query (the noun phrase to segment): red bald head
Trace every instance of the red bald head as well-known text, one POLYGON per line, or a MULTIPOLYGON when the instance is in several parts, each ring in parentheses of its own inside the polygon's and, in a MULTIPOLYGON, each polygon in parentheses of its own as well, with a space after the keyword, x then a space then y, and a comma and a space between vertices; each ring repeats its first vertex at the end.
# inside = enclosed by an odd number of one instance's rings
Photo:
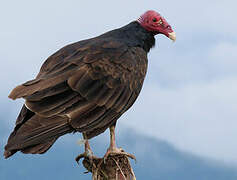
POLYGON ((174 41, 176 40, 176 36, 174 31, 173 31, 171 27, 167 22, 160 14, 155 11, 151 10, 150 10, 146 12, 137 20, 142 27, 148 31, 151 32, 156 35, 157 34, 163 34, 165 35, 174 41))

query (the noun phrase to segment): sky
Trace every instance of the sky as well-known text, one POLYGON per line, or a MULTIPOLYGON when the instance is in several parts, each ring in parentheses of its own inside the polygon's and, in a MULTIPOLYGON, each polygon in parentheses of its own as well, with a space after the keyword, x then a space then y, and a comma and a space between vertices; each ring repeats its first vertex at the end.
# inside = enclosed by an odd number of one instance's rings
POLYGON ((170 1, 148 0, 144 1, 134 0, 108 1, 104 0, 98 1, 80 1, 76 0, 58 1, 54 0, 50 1, 43 0, 35 2, 23 0, 21 1, 2 1, 0 9, 0 55, 1 59, 0 74, 1 87, 0 92, 0 101, 2 109, 7 108, 11 113, 12 120, 0 119, 12 129, 22 100, 12 101, 7 99, 10 90, 19 84, 34 78, 44 60, 60 48, 70 43, 96 36, 113 29, 123 26, 136 19, 147 10, 153 9, 161 13, 176 32, 178 40, 174 43, 164 36, 160 35, 156 36, 156 46, 149 54, 149 66, 143 89, 135 105, 118 121, 123 125, 157 139, 162 139, 171 143, 179 149, 199 155, 219 160, 226 163, 237 163, 237 123, 236 119, 237 115, 236 107, 237 101, 237 34, 236 12, 237 0, 190 1, 186 0, 170 1))

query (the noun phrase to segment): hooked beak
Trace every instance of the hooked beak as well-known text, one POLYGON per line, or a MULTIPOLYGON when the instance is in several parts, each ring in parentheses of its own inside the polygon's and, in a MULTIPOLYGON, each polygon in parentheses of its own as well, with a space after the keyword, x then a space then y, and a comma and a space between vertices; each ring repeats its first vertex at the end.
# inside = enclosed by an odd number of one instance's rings
POLYGON ((170 32, 172 33, 167 33, 169 34, 169 38, 174 42, 176 41, 176 33, 174 32, 170 32))

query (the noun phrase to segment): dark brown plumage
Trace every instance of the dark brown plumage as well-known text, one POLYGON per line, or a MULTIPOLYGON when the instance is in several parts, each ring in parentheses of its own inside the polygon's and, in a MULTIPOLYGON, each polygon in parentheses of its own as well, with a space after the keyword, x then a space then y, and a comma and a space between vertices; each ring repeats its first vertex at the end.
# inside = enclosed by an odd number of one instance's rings
POLYGON ((130 108, 135 101, 141 90, 147 69, 147 54, 154 43, 154 33, 148 31, 141 26, 138 22, 135 21, 119 29, 114 30, 97 37, 72 44, 61 49, 46 60, 42 66, 39 73, 36 78, 16 87, 9 95, 10 99, 25 98, 25 103, 16 121, 16 127, 9 137, 4 154, 6 158, 18 151, 25 153, 45 153, 57 139, 59 137, 67 133, 76 132, 83 132, 89 139, 103 132, 109 127, 114 124, 121 115, 130 108))

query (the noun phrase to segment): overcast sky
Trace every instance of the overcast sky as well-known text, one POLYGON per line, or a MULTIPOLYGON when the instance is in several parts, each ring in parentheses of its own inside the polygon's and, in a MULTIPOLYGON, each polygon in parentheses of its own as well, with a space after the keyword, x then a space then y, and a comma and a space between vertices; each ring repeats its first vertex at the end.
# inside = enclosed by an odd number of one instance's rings
MULTIPOLYGON (((58 49, 70 43, 95 36, 112 29, 120 27, 136 19, 147 10, 152 9, 161 13, 177 33, 177 40, 174 44, 166 37, 160 35, 156 37, 156 46, 149 55, 149 69, 141 95, 133 107, 118 121, 123 125, 133 127, 142 133, 169 141, 181 149, 227 162, 237 162, 237 113, 236 109, 237 101, 237 24, 236 20, 237 14, 237 0, 196 1, 180 0, 179 1, 153 0, 140 1, 136 0, 104 1, 82 1, 76 0, 58 1, 54 0, 28 1, 22 0, 20 1, 2 1, 0 9, 0 55, 1 59, 0 74, 1 87, 0 92, 1 106, 9 106, 13 112, 11 116, 16 116, 21 101, 13 102, 7 99, 7 95, 13 87, 27 80, 34 78, 44 60, 58 49)), ((12 128, 15 119, 12 119, 9 123, 12 128)))

